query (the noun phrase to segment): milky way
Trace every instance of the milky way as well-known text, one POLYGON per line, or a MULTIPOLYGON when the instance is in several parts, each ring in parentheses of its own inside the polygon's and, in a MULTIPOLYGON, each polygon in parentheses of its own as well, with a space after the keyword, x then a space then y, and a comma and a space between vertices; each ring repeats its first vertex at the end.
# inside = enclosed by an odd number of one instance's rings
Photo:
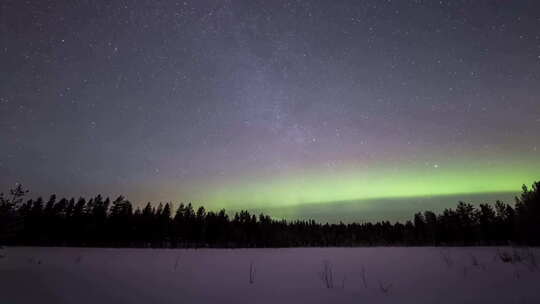
MULTIPOLYGON (((120 1, 5 1, 0 4, 0 183, 3 192, 16 182, 24 183, 34 196, 55 193, 66 196, 126 194, 136 205, 149 201, 188 201, 211 208, 270 210, 274 208, 320 204, 331 207, 345 201, 361 206, 376 206, 379 199, 408 199, 431 198, 422 209, 449 195, 500 194, 505 199, 540 176, 540 1, 120 1)), ((299 206, 294 216, 304 216, 299 206)))

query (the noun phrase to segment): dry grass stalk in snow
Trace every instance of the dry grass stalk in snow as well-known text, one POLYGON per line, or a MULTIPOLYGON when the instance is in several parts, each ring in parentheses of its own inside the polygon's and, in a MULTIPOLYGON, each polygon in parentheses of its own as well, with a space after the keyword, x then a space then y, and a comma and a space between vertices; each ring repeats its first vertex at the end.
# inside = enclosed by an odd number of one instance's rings
POLYGON ((441 250, 440 253, 442 259, 445 265, 449 268, 451 268, 453 265, 453 261, 449 255, 449 254, 441 250))
MULTIPOLYGON (((527 247, 522 249, 520 254, 519 254, 521 262, 524 264, 528 267, 530 271, 536 271, 538 268, 538 266, 535 253, 527 247)), ((514 249, 514 251, 518 251, 516 250, 514 249)))
POLYGON ((514 262, 512 257, 509 253, 505 251, 500 251, 498 248, 497 253, 497 255, 501 262, 506 263, 512 263, 514 262))
POLYGON ((480 265, 478 261, 478 260, 475 255, 471 254, 469 254, 470 258, 471 258, 471 262, 472 266, 477 267, 481 266, 480 265))
POLYGON ((328 261, 324 261, 323 264, 323 268, 321 272, 319 274, 320 278, 323 282, 326 288, 331 289, 334 287, 333 278, 333 272, 331 263, 328 261))
POLYGON ((180 256, 178 255, 177 257, 176 255, 174 267, 174 271, 176 271, 179 265, 180 256))
POLYGON ((471 260, 471 264, 473 267, 480 268, 485 271, 486 270, 486 266, 485 265, 480 263, 478 259, 475 255, 470 253, 469 256, 471 260))
POLYGON ((528 267, 530 271, 534 271, 538 269, 538 266, 535 253, 527 247, 522 249, 513 248, 511 253, 507 251, 502 251, 498 248, 496 257, 502 262, 505 263, 516 264, 520 263, 528 267))
POLYGON ((256 269, 255 268, 253 262, 250 263, 249 274, 249 282, 250 284, 254 284, 255 280, 256 269))
POLYGON ((538 270, 538 266, 535 253, 529 250, 529 263, 531 271, 533 271, 538 270))
POLYGON ((33 257, 27 259, 28 263, 33 264, 38 264, 38 265, 42 264, 42 263, 41 259, 37 259, 33 257))
POLYGON ((379 280, 379 287, 382 293, 384 294, 388 294, 392 286, 392 283, 384 283, 379 280))
POLYGON ((366 289, 368 288, 366 272, 365 268, 362 264, 361 272, 362 280, 363 284, 366 289))

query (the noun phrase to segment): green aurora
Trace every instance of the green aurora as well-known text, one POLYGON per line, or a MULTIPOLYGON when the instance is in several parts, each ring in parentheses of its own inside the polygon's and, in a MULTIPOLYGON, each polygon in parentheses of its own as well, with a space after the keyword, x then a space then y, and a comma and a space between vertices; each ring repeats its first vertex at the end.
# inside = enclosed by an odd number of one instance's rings
MULTIPOLYGON (((188 198, 197 205, 201 204, 212 209, 247 209, 287 207, 309 204, 330 204, 334 202, 351 201, 370 203, 375 199, 392 198, 411 198, 422 197, 453 196, 489 193, 518 193, 523 184, 528 184, 539 178, 540 164, 532 161, 528 163, 507 162, 498 166, 478 165, 467 163, 446 167, 435 164, 411 167, 402 166, 398 169, 388 166, 369 170, 357 168, 307 169, 288 170, 286 174, 269 176, 247 176, 241 179, 237 178, 224 182, 222 178, 215 184, 205 184, 200 192, 188 198)), ((187 197, 179 193, 178 197, 187 197)))

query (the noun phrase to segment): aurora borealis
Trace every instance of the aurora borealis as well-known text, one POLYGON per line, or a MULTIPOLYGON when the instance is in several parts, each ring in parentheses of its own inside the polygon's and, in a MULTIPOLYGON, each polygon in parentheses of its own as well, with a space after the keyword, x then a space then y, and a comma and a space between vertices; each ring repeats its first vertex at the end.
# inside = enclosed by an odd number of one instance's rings
MULTIPOLYGON (((64 196, 125 195, 138 206, 148 201, 190 202, 210 208, 271 210, 296 208, 292 216, 303 216, 302 206, 325 205, 328 219, 345 200, 367 209, 386 199, 411 202, 422 200, 422 208, 436 207, 442 197, 487 199, 511 197, 523 185, 540 179, 540 5, 538 1, 191 1, 139 1, 104 3, 100 1, 1 1, 0 10, 0 191, 5 191, 16 182, 24 183, 33 196, 55 193, 64 196)), ((384 219, 388 210, 371 216, 384 219)))

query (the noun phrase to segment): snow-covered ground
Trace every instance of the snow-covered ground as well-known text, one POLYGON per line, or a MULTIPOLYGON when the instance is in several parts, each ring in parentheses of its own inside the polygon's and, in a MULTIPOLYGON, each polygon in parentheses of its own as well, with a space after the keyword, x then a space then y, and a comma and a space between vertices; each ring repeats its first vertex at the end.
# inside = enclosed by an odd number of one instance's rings
POLYGON ((503 251, 512 256, 514 248, 395 248, 390 247, 368 248, 303 248, 281 249, 143 249, 51 248, 11 248, 0 249, 0 303, 93 303, 304 303, 536 303, 540 303, 540 269, 535 268, 532 254, 540 259, 540 249, 533 249, 519 253, 528 260, 515 263, 505 263, 499 258, 503 251))

